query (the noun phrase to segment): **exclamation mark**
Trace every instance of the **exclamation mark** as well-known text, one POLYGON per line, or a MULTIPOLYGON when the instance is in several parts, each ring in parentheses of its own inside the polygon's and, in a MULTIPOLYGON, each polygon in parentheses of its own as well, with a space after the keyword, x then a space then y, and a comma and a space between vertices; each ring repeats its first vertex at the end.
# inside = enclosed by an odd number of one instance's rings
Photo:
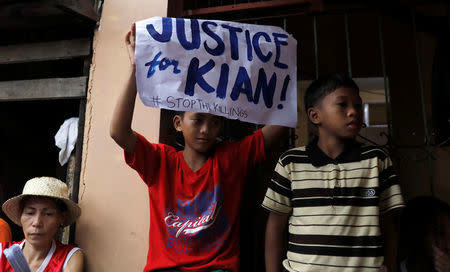
MULTIPOLYGON (((285 78, 282 89, 280 97, 280 101, 285 101, 286 99, 286 93, 288 85, 289 85, 290 77, 288 74, 285 78)), ((283 110, 283 105, 281 104, 280 104, 276 107, 281 110, 282 108, 283 110)))

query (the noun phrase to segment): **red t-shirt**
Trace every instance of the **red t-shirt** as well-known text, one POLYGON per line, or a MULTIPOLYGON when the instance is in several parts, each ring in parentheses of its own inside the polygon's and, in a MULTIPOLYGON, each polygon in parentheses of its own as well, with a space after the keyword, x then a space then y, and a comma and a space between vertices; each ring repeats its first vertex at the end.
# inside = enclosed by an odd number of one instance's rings
POLYGON ((144 271, 175 268, 184 271, 207 271, 215 269, 226 269, 237 272, 239 268, 239 216, 243 184, 247 174, 256 164, 265 158, 263 139, 261 129, 239 141, 232 143, 224 142, 217 145, 213 154, 198 171, 193 172, 183 159, 182 151, 178 152, 172 147, 162 144, 151 144, 142 136, 138 134, 136 147, 134 154, 125 153, 125 159, 128 165, 137 171, 148 187, 150 212, 149 248, 147 258, 147 263, 144 271))

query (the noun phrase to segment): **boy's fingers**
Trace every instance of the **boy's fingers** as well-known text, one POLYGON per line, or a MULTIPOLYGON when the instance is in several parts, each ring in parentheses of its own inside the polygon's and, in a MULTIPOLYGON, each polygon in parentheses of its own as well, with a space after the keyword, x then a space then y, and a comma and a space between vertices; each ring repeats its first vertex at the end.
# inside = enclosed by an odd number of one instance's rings
POLYGON ((130 61, 134 68, 135 64, 135 58, 134 60, 135 49, 135 26, 134 22, 131 26, 131 29, 126 33, 125 38, 125 43, 127 48, 130 61))
POLYGON ((132 34, 132 30, 128 31, 125 37, 125 42, 129 57, 130 61, 133 66, 135 65, 134 54, 135 45, 133 39, 132 34))
POLYGON ((128 44, 130 43, 130 39, 131 31, 128 31, 125 37, 125 41, 127 45, 128 44))
POLYGON ((135 43, 136 29, 135 23, 133 23, 131 29, 131 42, 134 44, 135 43))

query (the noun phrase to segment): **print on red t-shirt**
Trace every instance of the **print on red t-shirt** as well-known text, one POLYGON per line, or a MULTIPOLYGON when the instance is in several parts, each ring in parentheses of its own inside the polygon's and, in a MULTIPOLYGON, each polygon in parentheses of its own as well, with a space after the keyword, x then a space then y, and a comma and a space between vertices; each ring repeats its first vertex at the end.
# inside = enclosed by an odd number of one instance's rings
POLYGON ((177 199, 177 207, 172 211, 168 212, 164 219, 169 234, 167 242, 167 247, 173 247, 178 253, 191 255, 209 251, 216 250, 223 244, 224 234, 230 231, 230 222, 224 213, 223 204, 223 194, 219 184, 215 186, 213 191, 206 191, 199 194, 192 200, 183 201, 182 199, 177 199), (195 240, 189 238, 195 236, 195 240))

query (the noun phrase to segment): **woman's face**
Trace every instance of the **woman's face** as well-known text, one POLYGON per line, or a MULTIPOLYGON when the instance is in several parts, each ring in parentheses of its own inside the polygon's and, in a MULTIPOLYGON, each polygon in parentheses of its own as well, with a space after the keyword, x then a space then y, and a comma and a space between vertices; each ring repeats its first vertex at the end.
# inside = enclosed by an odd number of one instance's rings
POLYGON ((49 245, 60 227, 64 220, 64 216, 53 199, 39 198, 30 198, 25 204, 21 216, 21 222, 26 241, 36 247, 44 247, 49 245))

